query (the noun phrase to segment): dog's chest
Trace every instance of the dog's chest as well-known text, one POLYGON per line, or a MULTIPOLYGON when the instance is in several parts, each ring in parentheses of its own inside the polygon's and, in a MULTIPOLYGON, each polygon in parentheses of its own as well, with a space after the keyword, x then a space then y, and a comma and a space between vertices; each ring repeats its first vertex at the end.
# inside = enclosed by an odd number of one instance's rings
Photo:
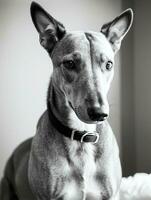
POLYGON ((95 150, 93 145, 87 144, 83 147, 81 148, 79 147, 75 144, 73 144, 72 147, 69 152, 70 156, 70 161, 68 170, 69 170, 67 181, 65 182, 62 193, 63 197, 64 200, 71 200, 69 199, 76 200, 81 200, 96 199, 96 200, 100 199, 100 195, 101 193, 99 185, 96 178, 97 170, 97 166, 96 164, 94 154, 95 156, 95 150))

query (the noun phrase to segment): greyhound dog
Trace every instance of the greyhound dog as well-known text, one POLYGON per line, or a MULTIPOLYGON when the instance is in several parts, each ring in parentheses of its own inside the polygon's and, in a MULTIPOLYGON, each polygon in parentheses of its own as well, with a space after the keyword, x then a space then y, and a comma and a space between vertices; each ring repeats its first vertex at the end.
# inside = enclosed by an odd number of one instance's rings
POLYGON ((16 149, 8 161, 1 184, 0 200, 35 200, 112 200, 118 199, 118 193, 121 180, 121 169, 118 146, 112 131, 107 121, 109 113, 109 107, 107 99, 107 95, 114 72, 114 55, 119 50, 122 40, 130 28, 133 20, 133 13, 131 9, 128 9, 112 21, 102 26, 101 32, 85 31, 80 31, 68 32, 63 25, 47 13, 39 4, 32 2, 31 7, 31 14, 32 20, 39 34, 40 40, 40 44, 45 48, 52 60, 53 65, 53 69, 48 90, 47 101, 47 109, 43 114, 38 122, 36 135, 23 143, 16 149))

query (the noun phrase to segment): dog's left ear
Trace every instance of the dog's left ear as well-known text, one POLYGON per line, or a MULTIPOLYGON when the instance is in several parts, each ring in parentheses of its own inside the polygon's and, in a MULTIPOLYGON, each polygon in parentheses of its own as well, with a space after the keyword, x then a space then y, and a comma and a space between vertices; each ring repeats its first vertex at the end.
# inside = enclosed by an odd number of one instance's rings
POLYGON ((30 9, 31 13, 32 20, 36 28, 39 33, 40 40, 40 44, 50 53, 51 53, 54 47, 58 41, 62 39, 66 32, 64 26, 50 15, 37 3, 36 2, 32 2, 31 7, 30 9))
POLYGON ((132 9, 126 9, 122 14, 117 17, 112 21, 108 23, 103 25, 101 29, 101 31, 107 38, 111 44, 112 47, 115 52, 118 50, 119 50, 121 43, 122 40, 129 30, 132 24, 133 18, 133 13, 132 9))

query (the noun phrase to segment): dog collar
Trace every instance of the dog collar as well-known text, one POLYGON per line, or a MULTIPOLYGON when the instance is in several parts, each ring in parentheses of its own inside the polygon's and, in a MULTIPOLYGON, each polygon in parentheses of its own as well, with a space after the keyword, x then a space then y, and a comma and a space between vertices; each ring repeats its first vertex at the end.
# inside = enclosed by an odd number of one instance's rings
POLYGON ((50 107, 50 105, 48 105, 48 111, 49 119, 52 123, 53 125, 58 131, 59 132, 65 136, 71 139, 72 140, 76 140, 82 143, 84 142, 87 143, 92 143, 94 144, 98 142, 99 138, 99 134, 97 132, 81 131, 73 129, 70 128, 62 124, 56 117, 52 111, 50 107))

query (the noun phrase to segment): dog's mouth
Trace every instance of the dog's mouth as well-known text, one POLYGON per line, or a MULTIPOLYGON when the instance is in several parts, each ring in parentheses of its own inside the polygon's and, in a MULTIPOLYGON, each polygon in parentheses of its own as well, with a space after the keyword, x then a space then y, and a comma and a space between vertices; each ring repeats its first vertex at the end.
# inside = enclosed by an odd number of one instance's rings
POLYGON ((107 119, 108 116, 106 115, 100 117, 96 117, 96 119, 94 116, 94 118, 87 116, 89 115, 83 114, 86 112, 82 111, 82 108, 79 112, 79 110, 76 106, 75 108, 70 101, 68 101, 69 105, 74 112, 78 118, 80 120, 85 123, 90 124, 100 124, 107 119))
POLYGON ((70 101, 68 101, 69 104, 71 108, 75 111, 70 101))
POLYGON ((90 123, 90 122, 86 120, 84 120, 84 119, 79 116, 81 116, 77 108, 75 107, 73 107, 72 103, 69 101, 68 100, 69 105, 74 112, 78 118, 80 120, 85 123, 91 124, 90 123))

